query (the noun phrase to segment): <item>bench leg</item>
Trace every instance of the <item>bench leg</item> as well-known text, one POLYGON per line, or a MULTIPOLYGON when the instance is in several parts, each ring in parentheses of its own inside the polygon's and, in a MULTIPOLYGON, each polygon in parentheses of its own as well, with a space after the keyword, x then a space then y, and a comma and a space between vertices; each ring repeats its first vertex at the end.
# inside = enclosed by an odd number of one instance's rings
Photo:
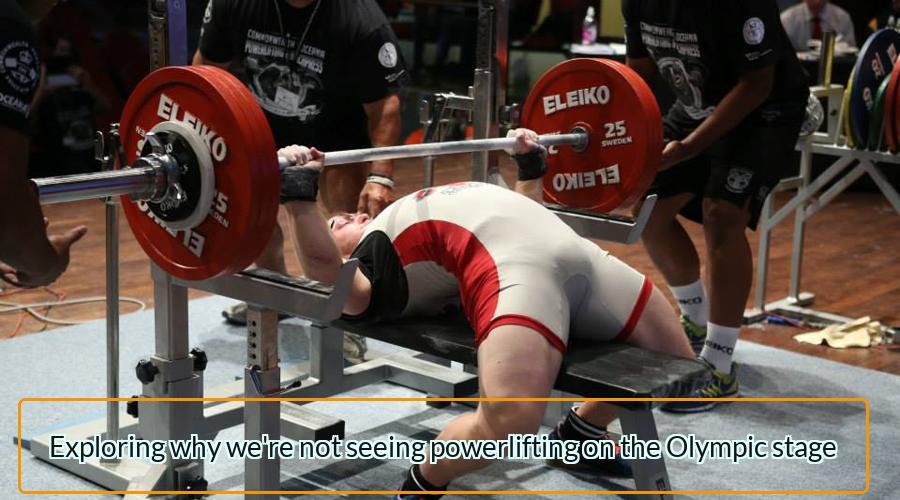
MULTIPOLYGON (((637 460, 632 462, 635 484, 638 491, 672 491, 664 458, 655 460, 637 460)), ((651 408, 634 410, 622 408, 618 408, 623 434, 632 434, 641 440, 659 440, 658 434, 651 408)), ((672 495, 665 494, 646 495, 642 498, 665 499, 672 499, 672 495)))

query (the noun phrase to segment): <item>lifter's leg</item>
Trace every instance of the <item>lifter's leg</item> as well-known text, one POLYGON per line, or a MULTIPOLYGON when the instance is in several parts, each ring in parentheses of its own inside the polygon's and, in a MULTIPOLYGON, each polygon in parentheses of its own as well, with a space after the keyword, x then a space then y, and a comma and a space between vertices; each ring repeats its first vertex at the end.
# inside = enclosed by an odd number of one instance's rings
MULTIPOLYGON (((687 358, 693 358, 694 354, 689 343, 673 313, 670 305, 658 288, 654 287, 652 294, 632 334, 626 339, 627 343, 649 350, 687 358)), ((579 407, 576 412, 579 416, 594 425, 600 427, 604 427, 617 417, 616 409, 612 405, 594 402, 586 402, 579 407)))
MULTIPOLYGON (((510 325, 496 328, 480 346, 478 350, 480 392, 483 397, 497 398, 510 397, 548 397, 559 370, 562 356, 540 333, 525 327, 510 325)), ((465 414, 453 420, 438 436, 437 440, 502 440, 511 434, 534 434, 540 427, 546 406, 545 402, 484 402, 473 412, 465 414)), ((489 462, 473 460, 442 460, 434 464, 423 464, 419 469, 426 480, 433 485, 442 486, 467 473, 486 466, 489 462)))

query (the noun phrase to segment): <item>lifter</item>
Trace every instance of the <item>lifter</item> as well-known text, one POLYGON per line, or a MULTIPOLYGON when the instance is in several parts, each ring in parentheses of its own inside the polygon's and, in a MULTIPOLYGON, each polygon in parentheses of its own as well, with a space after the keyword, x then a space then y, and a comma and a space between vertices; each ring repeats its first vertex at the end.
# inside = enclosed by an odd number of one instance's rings
MULTIPOLYGON (((409 316, 437 314, 447 306, 458 303, 476 333, 480 395, 489 398, 516 397, 546 398, 551 392, 570 336, 593 341, 616 341, 687 358, 695 357, 664 296, 647 278, 576 233, 540 204, 519 193, 539 194, 540 179, 546 171, 543 149, 530 129, 513 131, 519 179, 516 192, 488 184, 465 182, 420 190, 396 201, 374 219, 363 213, 341 215, 326 221, 314 204, 323 152, 293 145, 278 152, 303 168, 288 168, 282 175, 282 195, 292 219, 299 258, 310 279, 333 284, 346 257, 360 261, 343 313, 348 320, 387 321, 409 316)), ((475 411, 456 418, 437 436, 441 440, 498 440, 512 434, 533 434, 539 429, 547 404, 543 402, 481 403, 475 411)), ((607 439, 606 427, 617 415, 610 405, 586 402, 557 424, 552 437, 568 440, 607 439)), ((483 460, 447 460, 412 466, 401 490, 443 491, 452 480, 487 465, 483 460)), ((582 465, 607 472, 629 474, 628 466, 619 459, 582 465)))

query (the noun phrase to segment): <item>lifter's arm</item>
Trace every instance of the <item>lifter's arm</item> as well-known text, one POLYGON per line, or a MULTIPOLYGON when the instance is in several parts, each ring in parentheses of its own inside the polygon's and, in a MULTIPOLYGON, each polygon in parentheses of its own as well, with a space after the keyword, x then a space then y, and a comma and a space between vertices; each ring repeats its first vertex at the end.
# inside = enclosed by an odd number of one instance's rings
POLYGON ((27 177, 29 141, 26 135, 19 131, 0 125, 0 180, 0 262, 0 271, 4 280, 16 285, 32 287, 50 284, 66 269, 69 259, 69 247, 86 233, 85 226, 79 226, 63 234, 48 238, 36 187, 27 177))
MULTIPOLYGON (((338 248, 316 203, 307 201, 292 201, 285 204, 293 225, 292 233, 302 269, 308 278, 333 286, 336 281, 343 263, 338 248)), ((344 314, 355 316, 361 315, 368 308, 371 296, 371 283, 360 270, 356 270, 349 296, 343 310, 344 314)))
MULTIPOLYGON (((282 175, 282 195, 293 226, 292 234, 300 263, 307 278, 330 285, 336 284, 343 262, 340 252, 325 219, 315 202, 317 190, 315 185, 321 166, 322 154, 314 149, 310 150, 302 149, 310 152, 311 158, 304 158, 283 154, 296 163, 305 164, 307 168, 282 175)), ((342 312, 354 316, 362 314, 368 307, 371 295, 371 283, 360 270, 356 270, 348 299, 342 312)), ((278 153, 293 149, 297 147, 288 147, 278 153)))
POLYGON ((530 129, 520 128, 511 130, 507 133, 507 137, 516 137, 516 142, 513 148, 506 153, 511 154, 517 165, 517 181, 515 185, 515 191, 539 203, 543 202, 541 179, 546 171, 546 160, 547 150, 537 142, 538 135, 530 129))

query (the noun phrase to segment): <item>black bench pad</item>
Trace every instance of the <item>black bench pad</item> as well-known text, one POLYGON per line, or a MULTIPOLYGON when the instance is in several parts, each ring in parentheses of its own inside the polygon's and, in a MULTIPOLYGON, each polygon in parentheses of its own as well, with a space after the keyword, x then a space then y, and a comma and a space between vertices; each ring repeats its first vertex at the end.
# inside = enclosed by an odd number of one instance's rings
MULTIPOLYGON (((555 386, 559 390, 585 397, 638 398, 682 397, 708 380, 709 374, 704 365, 697 361, 649 351, 625 344, 609 343, 573 343, 569 347, 555 386)), ((465 364, 476 365, 475 335, 464 316, 452 314, 431 318, 407 319, 386 324, 337 321, 331 324, 337 328, 391 344, 465 364)), ((636 405, 624 404, 619 406, 649 406, 642 403, 636 405)))

